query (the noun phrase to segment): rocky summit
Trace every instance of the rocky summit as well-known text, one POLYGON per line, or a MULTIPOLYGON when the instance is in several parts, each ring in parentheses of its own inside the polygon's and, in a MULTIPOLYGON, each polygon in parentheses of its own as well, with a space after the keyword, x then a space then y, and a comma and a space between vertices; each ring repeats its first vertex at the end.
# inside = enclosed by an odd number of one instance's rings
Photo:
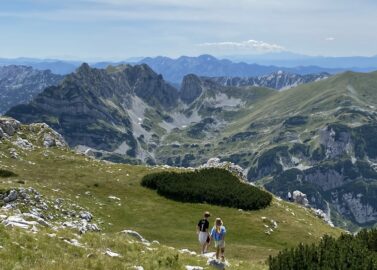
POLYGON ((377 82, 377 73, 366 74, 349 72, 329 77, 311 77, 312 83, 302 85, 280 92, 268 88, 252 86, 238 87, 240 83, 230 83, 221 79, 201 77, 191 74, 185 77, 178 91, 146 65, 108 67, 107 69, 96 69, 84 64, 74 73, 68 76, 57 86, 49 87, 29 104, 14 107, 6 114, 25 123, 44 122, 62 134, 70 146, 93 157, 119 162, 142 164, 163 164, 182 167, 197 167, 214 157, 237 164, 246 170, 247 179, 251 182, 264 185, 267 189, 286 200, 288 192, 298 190, 306 194, 308 202, 312 207, 320 209, 337 225, 351 229, 374 224, 377 220, 377 206, 374 199, 376 178, 375 136, 377 121, 375 86, 377 82))

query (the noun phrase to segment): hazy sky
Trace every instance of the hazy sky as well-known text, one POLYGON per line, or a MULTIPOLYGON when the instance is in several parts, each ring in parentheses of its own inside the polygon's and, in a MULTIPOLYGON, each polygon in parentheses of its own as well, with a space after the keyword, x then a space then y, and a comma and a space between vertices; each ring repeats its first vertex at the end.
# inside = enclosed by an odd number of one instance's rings
POLYGON ((191 55, 210 53, 215 55, 248 54, 281 51, 289 51, 302 54, 335 56, 344 55, 377 55, 377 0, 371 0, 149 0, 0 0, 0 57, 56 57, 54 58, 97 60, 103 59, 118 60, 130 57, 164 55, 168 56, 191 55))

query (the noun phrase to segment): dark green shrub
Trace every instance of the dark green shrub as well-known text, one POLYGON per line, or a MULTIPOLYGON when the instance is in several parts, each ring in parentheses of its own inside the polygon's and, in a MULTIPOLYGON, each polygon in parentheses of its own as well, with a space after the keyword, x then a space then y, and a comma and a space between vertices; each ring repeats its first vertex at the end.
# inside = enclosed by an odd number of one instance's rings
POLYGON ((5 178, 10 177, 14 177, 18 175, 16 174, 11 171, 6 170, 4 169, 0 169, 0 177, 4 177, 5 178))
POLYGON ((294 116, 285 120, 283 124, 285 125, 283 126, 291 126, 289 127, 296 126, 304 125, 308 122, 309 118, 308 116, 294 116))
POLYGON ((205 203, 236 208, 240 208, 246 210, 258 210, 266 207, 271 203, 272 195, 246 183, 241 182, 236 176, 226 170, 213 168, 180 173, 172 172, 164 172, 151 174, 144 176, 141 182, 142 186, 157 190, 158 194, 177 201, 199 203, 205 203))
POLYGON ((329 236, 324 236, 318 245, 299 245, 298 247, 288 250, 288 249, 281 252, 275 257, 270 257, 268 261, 270 270, 303 270, 307 269, 326 270, 334 269, 345 270, 373 270, 377 269, 377 229, 370 230, 372 231, 363 230, 356 236, 344 234, 337 239, 329 236))

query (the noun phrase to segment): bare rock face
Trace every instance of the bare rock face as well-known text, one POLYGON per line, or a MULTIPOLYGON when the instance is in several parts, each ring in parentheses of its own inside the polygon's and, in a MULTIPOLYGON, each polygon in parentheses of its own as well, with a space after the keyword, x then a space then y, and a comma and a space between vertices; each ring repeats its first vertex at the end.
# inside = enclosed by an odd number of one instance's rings
POLYGON ((200 96, 203 90, 202 89, 202 85, 200 78, 195 75, 191 74, 186 76, 183 79, 181 88, 180 95, 181 100, 187 104, 191 104, 194 100, 200 96))
POLYGON ((332 192, 332 203, 335 207, 338 212, 345 216, 353 219, 359 224, 365 224, 372 223, 377 221, 377 210, 374 206, 367 202, 363 200, 364 195, 360 193, 347 192, 343 194, 339 194, 335 192, 332 192))
POLYGON ((304 176, 304 180, 311 183, 315 184, 319 186, 325 191, 326 191, 343 186, 346 182, 345 180, 345 176, 335 170, 333 170, 321 171, 320 169, 316 170, 313 169, 311 174, 308 174, 304 176))
POLYGON ((1 134, 11 136, 13 136, 20 127, 21 126, 20 122, 14 119, 10 118, 8 118, 0 117, 0 127, 1 131, 0 132, 0 137, 2 137, 2 135, 1 134))
POLYGON ((343 153, 347 153, 351 151, 352 147, 352 142, 350 133, 346 131, 340 131, 336 132, 335 130, 330 127, 325 127, 327 128, 322 129, 320 133, 320 140, 321 144, 325 146, 326 152, 326 158, 335 158, 343 154, 343 153))

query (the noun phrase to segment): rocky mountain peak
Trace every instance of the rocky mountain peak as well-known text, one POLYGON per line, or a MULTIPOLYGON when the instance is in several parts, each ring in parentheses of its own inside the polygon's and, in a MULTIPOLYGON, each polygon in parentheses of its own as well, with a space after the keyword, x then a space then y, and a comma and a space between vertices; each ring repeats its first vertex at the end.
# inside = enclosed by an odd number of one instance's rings
POLYGON ((149 66, 145 64, 136 65, 127 69, 124 71, 129 84, 133 91, 138 97, 142 98, 145 102, 151 106, 155 106, 162 107, 166 109, 172 108, 177 104, 178 100, 178 91, 173 87, 169 84, 165 82, 162 76, 154 72, 149 66))
POLYGON ((91 66, 90 68, 89 64, 86 63, 82 63, 81 66, 80 66, 77 68, 76 73, 80 74, 84 74, 90 72, 91 70, 91 66))
POLYGON ((197 76, 193 74, 189 74, 184 77, 182 83, 180 91, 180 96, 181 100, 187 104, 191 103, 202 94, 203 89, 202 88, 202 83, 201 79, 197 76))

